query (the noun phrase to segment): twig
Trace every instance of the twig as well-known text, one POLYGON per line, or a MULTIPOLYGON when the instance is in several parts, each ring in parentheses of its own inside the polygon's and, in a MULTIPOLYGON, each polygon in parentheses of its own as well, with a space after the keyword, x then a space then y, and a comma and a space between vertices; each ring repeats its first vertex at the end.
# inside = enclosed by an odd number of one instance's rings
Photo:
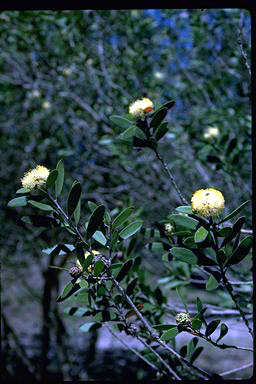
POLYGON ((161 163, 169 177, 176 191, 179 196, 182 203, 184 204, 188 204, 188 202, 184 197, 178 187, 173 176, 164 160, 163 159, 160 155, 155 147, 153 147, 153 149, 158 159, 161 163))
POLYGON ((218 374, 221 376, 225 376, 231 373, 234 373, 239 371, 250 367, 253 366, 253 362, 252 362, 250 363, 249 363, 234 369, 220 373, 218 374))
POLYGON ((225 275, 225 274, 222 269, 222 279, 223 283, 228 291, 236 307, 244 321, 252 337, 253 337, 253 332, 249 324, 249 322, 245 315, 245 314, 239 304, 233 292, 233 290, 232 286, 225 275))
POLYGON ((249 64, 247 55, 244 49, 244 46, 242 40, 242 26, 240 26, 240 27, 237 34, 237 41, 243 58, 247 69, 250 77, 251 77, 251 71, 250 64, 249 64))
POLYGON ((162 362, 162 363, 167 369, 171 374, 173 376, 178 380, 182 380, 181 379, 175 372, 155 350, 148 344, 138 335, 136 335, 137 339, 142 343, 143 343, 146 348, 150 349, 150 350, 158 359, 158 360, 162 362))
POLYGON ((118 335, 112 331, 111 327, 107 324, 105 324, 105 325, 111 334, 121 343, 128 349, 136 355, 152 368, 157 371, 159 371, 159 369, 152 363, 146 358, 143 356, 137 351, 133 348, 128 345, 121 337, 118 337, 118 335))

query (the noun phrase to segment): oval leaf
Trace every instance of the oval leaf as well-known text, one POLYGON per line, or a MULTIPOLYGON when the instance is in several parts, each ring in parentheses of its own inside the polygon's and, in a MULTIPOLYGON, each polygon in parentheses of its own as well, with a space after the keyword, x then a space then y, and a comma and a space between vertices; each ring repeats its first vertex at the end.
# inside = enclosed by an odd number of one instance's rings
POLYGON ((185 248, 179 247, 172 247, 170 251, 172 255, 176 257, 177 260, 185 262, 189 264, 196 264, 197 262, 197 256, 190 250, 185 248))
POLYGON ((77 226, 80 220, 80 216, 81 204, 81 198, 80 198, 77 205, 75 210, 74 213, 74 217, 76 226, 77 226))
POLYGON ((86 323, 81 326, 80 325, 80 330, 83 332, 89 332, 92 327, 96 324, 98 323, 94 322, 89 322, 87 323, 86 323))
POLYGON ((216 343, 225 336, 228 332, 228 326, 224 323, 222 323, 221 326, 220 331, 220 335, 216 341, 216 343))
POLYGON ((168 122, 165 122, 163 123, 156 129, 155 136, 156 141, 159 141, 168 131, 168 122))
POLYGON ((198 319, 193 319, 192 322, 192 329, 196 330, 200 330, 202 326, 202 321, 198 319))
POLYGON ((81 186, 79 182, 77 181, 75 181, 72 186, 68 197, 68 202, 67 206, 68 210, 68 216, 70 217, 74 212, 79 202, 79 201, 81 194, 81 186))
POLYGON ((58 297, 56 301, 59 302, 61 302, 65 300, 76 292, 81 288, 79 284, 71 281, 64 287, 62 294, 58 297))
POLYGON ((55 182, 58 176, 58 172, 55 168, 53 171, 51 171, 47 179, 46 184, 46 185, 48 188, 52 186, 55 182))
POLYGON ((192 207, 190 206, 178 206, 180 207, 176 207, 175 210, 181 213, 191 214, 192 212, 192 207))
POLYGON ((251 201, 249 200, 248 200, 242 204, 236 209, 228 215, 222 220, 218 223, 220 224, 228 220, 229 220, 238 214, 244 207, 246 205, 251 201))
POLYGON ((176 103, 175 100, 171 100, 167 102, 160 107, 163 108, 171 109, 175 104, 176 103))
POLYGON ((176 326, 172 328, 167 331, 162 335, 160 339, 167 342, 171 339, 176 337, 179 333, 178 328, 177 330, 177 326, 176 326))
POLYGON ((152 119, 150 123, 150 127, 153 127, 153 132, 158 127, 166 116, 168 109, 164 107, 155 112, 152 119))
POLYGON ((206 285, 206 289, 209 291, 215 290, 217 288, 219 284, 215 277, 212 275, 210 275, 207 281, 206 285))
POLYGON ((191 364, 193 364, 193 363, 203 350, 205 348, 201 346, 197 348, 193 353, 190 360, 191 364))
POLYGON ((127 274, 132 267, 133 265, 133 261, 132 259, 128 259, 122 267, 119 272, 117 276, 116 275, 116 280, 120 283, 127 274))
POLYGON ((214 320, 212 321, 207 325, 205 333, 206 337, 208 337, 215 331, 219 324, 221 320, 214 320))
POLYGON ((50 212, 54 210, 55 209, 51 206, 47 204, 41 203, 36 201, 30 200, 28 200, 28 203, 33 206, 44 211, 46 211, 50 212))
POLYGON ((97 260, 94 267, 94 275, 96 276, 101 275, 99 274, 103 271, 104 267, 104 262, 101 260, 97 260))
POLYGON ((94 240, 95 240, 101 244, 104 245, 106 245, 107 241, 106 237, 104 235, 101 231, 96 230, 93 236, 92 236, 94 240))
POLYGON ((14 208, 24 206, 28 205, 27 204, 27 198, 24 196, 20 196, 22 197, 15 198, 9 201, 7 205, 10 207, 14 208))
POLYGON ((110 120, 115 124, 121 128, 127 129, 128 128, 133 124, 133 122, 121 116, 117 115, 112 115, 111 117, 110 115, 110 120))
POLYGON ((176 229, 196 229, 196 228, 199 223, 199 221, 191 217, 180 214, 173 214, 168 217, 170 220, 170 221, 174 223, 176 227, 176 229))
POLYGON ((104 205, 99 205, 93 212, 89 220, 87 228, 87 240, 91 238, 94 234, 97 229, 103 224, 103 220, 105 209, 104 205))
POLYGON ((30 189, 26 188, 21 188, 17 190, 16 193, 17 194, 25 194, 30 193, 30 189))
POLYGON ((240 217, 233 226, 231 234, 226 237, 225 238, 222 243, 221 246, 221 248, 230 242, 231 242, 232 239, 235 238, 238 233, 242 228, 245 222, 245 217, 240 217))
POLYGON ((177 328, 176 324, 160 324, 158 325, 154 325, 153 328, 159 331, 164 331, 169 330, 175 328, 177 328))
POLYGON ((131 214, 131 213, 134 208, 133 207, 129 207, 125 209, 114 219, 112 226, 112 228, 115 228, 121 225, 128 219, 131 214))
POLYGON ((204 242, 203 241, 205 240, 208 235, 208 231, 202 226, 195 232, 194 239, 196 243, 204 242))
POLYGON ((55 183, 55 194, 57 198, 60 194, 62 190, 64 181, 64 166, 62 160, 61 160, 57 163, 56 170, 58 171, 58 175, 56 180, 55 183))
POLYGON ((119 234, 122 239, 126 239, 133 235, 134 234, 139 231, 142 226, 143 222, 141 221, 136 221, 130 224, 122 230, 119 234))
POLYGON ((203 308, 202 302, 201 301, 199 297, 197 297, 196 302, 197 308, 197 312, 200 314, 203 308))
POLYGON ((227 261, 226 266, 227 267, 238 263, 242 261, 248 254, 252 246, 253 241, 251 236, 246 236, 248 237, 244 238, 232 254, 229 260, 227 261))

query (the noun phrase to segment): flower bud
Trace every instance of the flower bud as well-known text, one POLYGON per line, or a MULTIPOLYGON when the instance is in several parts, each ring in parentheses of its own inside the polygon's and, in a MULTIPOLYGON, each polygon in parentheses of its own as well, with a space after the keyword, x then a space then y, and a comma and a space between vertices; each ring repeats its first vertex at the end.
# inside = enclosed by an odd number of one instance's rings
POLYGON ((80 275, 81 277, 82 271, 79 267, 74 267, 76 266, 72 267, 71 267, 69 271, 70 274, 72 278, 78 278, 80 275))
POLYGON ((176 322, 178 325, 182 325, 187 326, 191 325, 191 319, 190 314, 186 312, 187 313, 178 313, 176 316, 176 322))

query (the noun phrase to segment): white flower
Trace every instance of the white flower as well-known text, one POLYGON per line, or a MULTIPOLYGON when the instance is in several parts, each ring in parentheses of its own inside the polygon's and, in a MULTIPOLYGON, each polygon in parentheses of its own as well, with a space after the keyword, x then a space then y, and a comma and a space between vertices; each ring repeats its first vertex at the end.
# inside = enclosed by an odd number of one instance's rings
POLYGON ((209 139, 217 137, 219 135, 219 131, 218 127, 208 127, 204 133, 203 136, 205 139, 209 139))
POLYGON ((143 117, 144 114, 153 111, 153 105, 152 101, 148 98, 144 98, 140 100, 137 100, 129 106, 129 113, 135 117, 143 117))
POLYGON ((42 187, 46 182, 50 172, 46 167, 38 165, 35 169, 32 170, 27 172, 21 180, 22 184, 23 187, 32 190, 37 187, 42 187))

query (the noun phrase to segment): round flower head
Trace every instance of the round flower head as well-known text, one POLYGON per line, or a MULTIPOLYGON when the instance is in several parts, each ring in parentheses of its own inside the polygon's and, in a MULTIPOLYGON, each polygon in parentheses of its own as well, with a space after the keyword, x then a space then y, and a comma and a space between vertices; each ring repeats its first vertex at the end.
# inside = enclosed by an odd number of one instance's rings
POLYGON ((42 187, 46 182, 50 172, 46 167, 38 165, 37 167, 32 170, 27 172, 21 180, 22 186, 27 189, 32 190, 39 187, 42 187))
POLYGON ((219 135, 219 131, 218 127, 208 127, 204 133, 203 135, 205 139, 209 139, 217 137, 219 135))
POLYGON ((206 218, 215 216, 219 214, 224 208, 224 201, 225 203, 224 197, 221 192, 217 190, 212 188, 207 188, 209 189, 201 189, 197 191, 193 194, 191 202, 192 202, 192 210, 197 213, 206 218))
POLYGON ((182 325, 191 325, 191 318, 189 313, 178 313, 176 316, 176 323, 182 325))
POLYGON ((172 235, 174 231, 174 226, 171 224, 167 223, 166 225, 165 223, 165 230, 168 235, 172 235))
POLYGON ((147 98, 142 98, 144 99, 138 100, 136 101, 129 106, 129 113, 135 117, 143 117, 145 113, 152 112, 153 110, 153 104, 151 100, 147 98))

